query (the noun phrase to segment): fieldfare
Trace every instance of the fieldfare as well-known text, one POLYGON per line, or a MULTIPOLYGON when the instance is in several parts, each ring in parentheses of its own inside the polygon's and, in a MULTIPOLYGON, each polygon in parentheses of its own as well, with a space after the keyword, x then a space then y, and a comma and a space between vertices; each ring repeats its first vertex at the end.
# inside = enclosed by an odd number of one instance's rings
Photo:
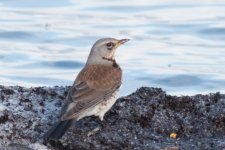
POLYGON ((66 98, 65 104, 62 108, 59 122, 54 125, 44 136, 44 140, 57 140, 61 138, 69 127, 76 121, 84 117, 93 115, 98 117, 103 120, 104 115, 112 106, 115 102, 118 97, 119 88, 121 84, 122 70, 116 62, 115 57, 115 52, 118 47, 128 41, 130 39, 125 39, 119 40, 112 38, 104 38, 97 41, 93 46, 91 50, 86 63, 84 67, 80 72, 77 77, 74 83, 70 89, 66 98))

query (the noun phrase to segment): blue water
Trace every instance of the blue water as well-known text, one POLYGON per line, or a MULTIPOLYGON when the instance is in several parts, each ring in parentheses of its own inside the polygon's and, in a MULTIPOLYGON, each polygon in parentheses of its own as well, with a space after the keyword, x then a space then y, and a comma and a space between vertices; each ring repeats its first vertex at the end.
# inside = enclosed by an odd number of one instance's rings
POLYGON ((112 1, 98 0, 74 1, 76 0, 57 0, 53 1, 41 0, 36 1, 34 0, 0 0, 0 84, 7 85, 20 85, 28 87, 37 86, 71 85, 78 73, 85 63, 87 57, 91 47, 96 40, 103 37, 128 38, 132 39, 131 41, 117 50, 117 60, 123 69, 123 83, 121 95, 125 95, 134 91, 141 86, 161 87, 170 94, 183 95, 192 95, 197 93, 220 92, 225 93, 225 1, 219 0, 159 0, 155 1, 143 0, 135 1, 125 0, 121 1, 117 0, 112 1))

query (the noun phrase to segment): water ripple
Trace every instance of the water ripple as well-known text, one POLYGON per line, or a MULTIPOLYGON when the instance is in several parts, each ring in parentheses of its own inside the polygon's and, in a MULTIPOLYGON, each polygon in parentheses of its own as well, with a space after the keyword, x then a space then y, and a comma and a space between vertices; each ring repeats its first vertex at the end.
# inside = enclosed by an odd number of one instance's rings
POLYGON ((25 63, 27 64, 13 66, 13 68, 37 68, 35 69, 39 68, 43 68, 41 69, 47 68, 51 68, 66 69, 71 69, 80 68, 84 66, 84 64, 80 62, 76 61, 60 60, 62 61, 57 60, 59 61, 46 61, 31 63, 25 63))
POLYGON ((60 0, 51 1, 41 0, 37 1, 33 0, 9 0, 0 2, 0 84, 10 83, 14 85, 19 84, 28 86, 53 85, 64 85, 72 84, 74 77, 84 65, 91 47, 96 40, 103 37, 128 38, 132 39, 129 43, 120 47, 116 53, 117 60, 123 69, 123 79, 122 95, 131 93, 137 88, 141 86, 150 86, 161 87, 170 93, 183 94, 192 94, 194 93, 224 91, 225 77, 225 63, 224 59, 225 55, 225 2, 221 1, 200 1, 190 0, 186 1, 170 0, 165 1, 163 0, 151 1, 146 0, 134 1, 125 0, 121 1, 87 0, 88 1, 60 0))

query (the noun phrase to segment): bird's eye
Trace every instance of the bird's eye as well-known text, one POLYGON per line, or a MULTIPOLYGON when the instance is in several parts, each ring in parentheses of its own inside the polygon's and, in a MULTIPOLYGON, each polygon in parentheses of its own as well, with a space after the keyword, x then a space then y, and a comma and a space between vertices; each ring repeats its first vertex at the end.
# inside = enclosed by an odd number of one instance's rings
POLYGON ((110 49, 114 46, 114 43, 110 42, 109 42, 107 43, 106 44, 107 48, 110 49))

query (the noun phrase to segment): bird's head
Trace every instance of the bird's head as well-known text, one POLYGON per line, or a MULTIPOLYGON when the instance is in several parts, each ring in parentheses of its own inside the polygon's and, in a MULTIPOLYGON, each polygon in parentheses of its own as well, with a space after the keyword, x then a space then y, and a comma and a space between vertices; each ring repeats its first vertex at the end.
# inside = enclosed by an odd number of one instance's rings
POLYGON ((119 40, 112 38, 104 38, 97 41, 96 42, 93 46, 89 55, 87 62, 89 64, 96 64, 100 63, 102 64, 107 63, 108 60, 114 60, 115 58, 115 52, 118 47, 123 44, 130 40, 128 39, 123 39, 119 40))

